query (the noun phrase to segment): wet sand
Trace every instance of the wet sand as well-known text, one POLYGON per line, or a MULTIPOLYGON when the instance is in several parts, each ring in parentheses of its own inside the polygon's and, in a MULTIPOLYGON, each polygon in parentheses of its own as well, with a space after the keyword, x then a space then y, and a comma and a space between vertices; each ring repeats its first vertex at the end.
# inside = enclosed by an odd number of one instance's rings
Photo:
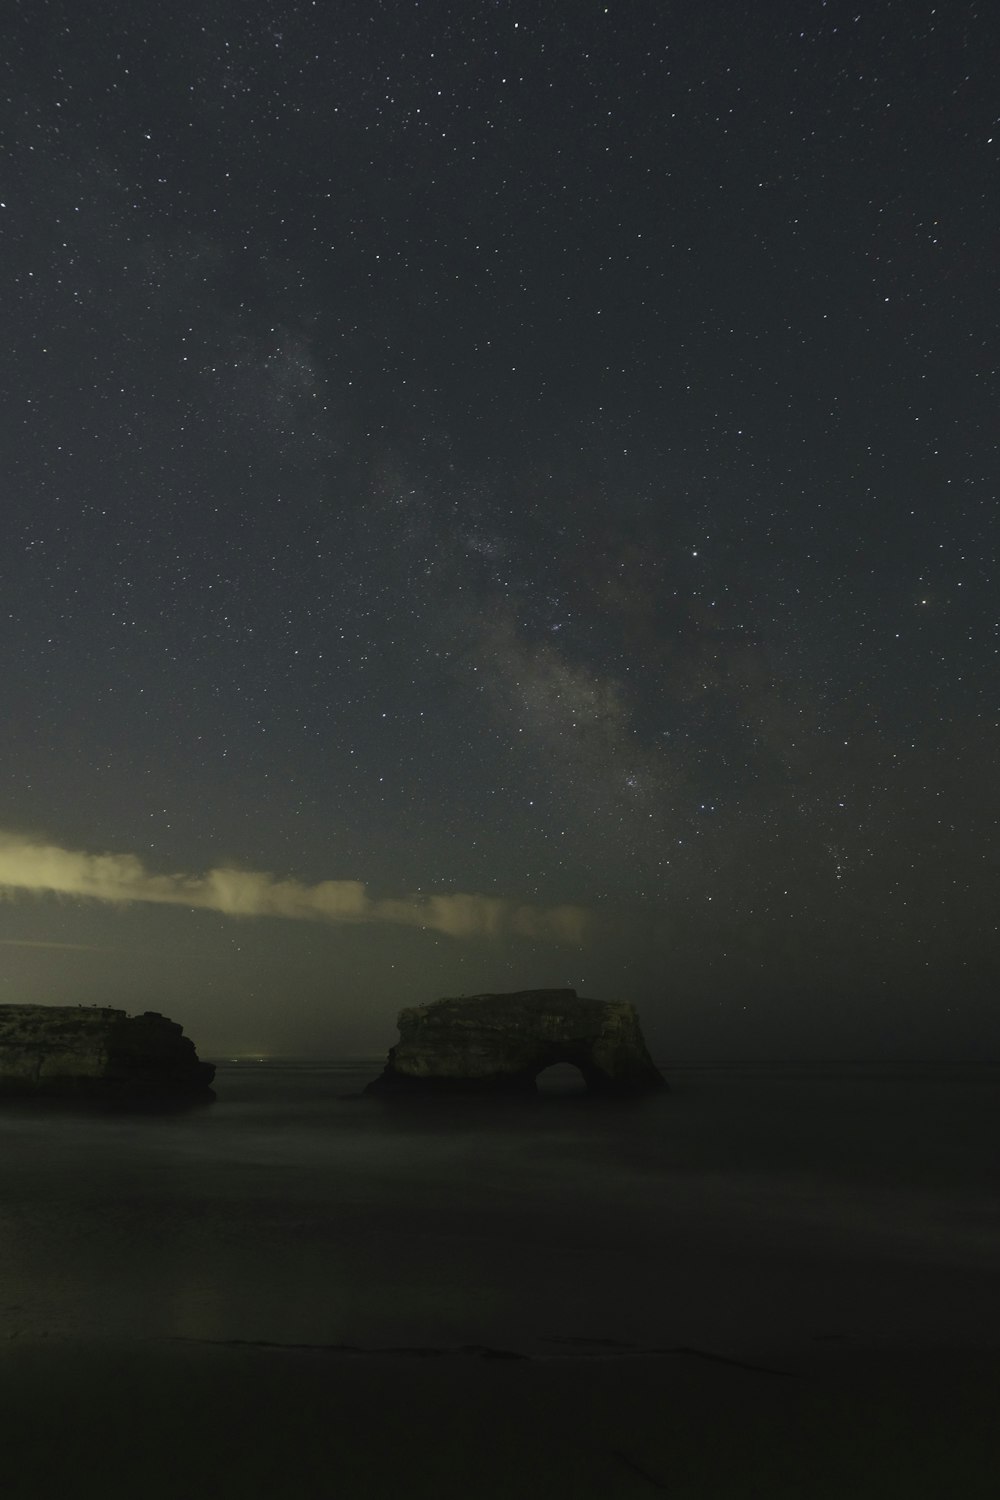
POLYGON ((0 1495, 1 1499, 342 1500, 562 1500, 613 1497, 978 1500, 1000 1489, 1000 1226, 995 1195, 996 1070, 771 1067, 688 1070, 660 1107, 622 1113, 543 1102, 532 1110, 395 1112, 361 1104, 346 1092, 364 1073, 334 1065, 231 1073, 213 1110, 195 1117, 124 1119, 0 1110, 0 1495))
POLYGON ((398 1352, 177 1342, 120 1344, 43 1341, 8 1345, 0 1357, 0 1435, 4 1494, 10 1500, 92 1493, 107 1497, 266 1497, 437 1500, 512 1500, 516 1497, 736 1497, 983 1497, 994 1494, 1000 1465, 1000 1354, 986 1350, 900 1352, 827 1348, 765 1367, 733 1362, 713 1349, 638 1353, 583 1344, 552 1355, 527 1357, 478 1349, 398 1352))

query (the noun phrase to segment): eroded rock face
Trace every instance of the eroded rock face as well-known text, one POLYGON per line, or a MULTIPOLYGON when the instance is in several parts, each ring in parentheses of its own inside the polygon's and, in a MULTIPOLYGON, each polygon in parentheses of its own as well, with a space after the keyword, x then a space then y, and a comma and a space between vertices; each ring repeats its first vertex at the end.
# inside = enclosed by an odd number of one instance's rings
POLYGON ((444 1092, 533 1092, 538 1073, 555 1063, 576 1065, 590 1093, 612 1096, 633 1096, 665 1088, 665 1081, 649 1056, 633 1005, 581 998, 570 988, 441 999, 429 1005, 405 1009, 399 1015, 400 1042, 391 1049, 383 1074, 367 1087, 369 1092, 398 1094, 444 1092))
POLYGON ((199 1061, 192 1041, 184 1036, 182 1026, 152 1011, 134 1017, 121 1010, 95 1007, 53 1007, 33 1005, 0 1005, 0 1097, 14 1095, 165 1097, 210 1096, 215 1065, 199 1061))

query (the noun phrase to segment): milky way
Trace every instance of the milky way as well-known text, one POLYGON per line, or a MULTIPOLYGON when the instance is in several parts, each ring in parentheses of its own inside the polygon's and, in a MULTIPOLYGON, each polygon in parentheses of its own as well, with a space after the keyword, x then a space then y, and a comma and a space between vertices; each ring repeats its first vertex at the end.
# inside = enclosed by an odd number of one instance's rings
POLYGON ((518 7, 509 3, 371 7, 243 4, 102 6, 100 15, 25 6, 5 28, 4 370, 0 830, 20 848, 132 860, 148 882, 228 871, 290 889, 364 888, 364 921, 263 923, 210 902, 162 903, 10 881, 0 914, 5 1000, 159 1002, 215 1047, 377 1047, 397 1006, 451 992, 562 982, 641 1003, 663 1047, 720 1054, 980 1052, 997 1043, 985 1006, 997 978, 996 200, 995 19, 979 8, 815 3, 518 7), (458 913, 463 919, 370 921, 373 911, 458 913), (560 924, 510 913, 578 912, 560 924))

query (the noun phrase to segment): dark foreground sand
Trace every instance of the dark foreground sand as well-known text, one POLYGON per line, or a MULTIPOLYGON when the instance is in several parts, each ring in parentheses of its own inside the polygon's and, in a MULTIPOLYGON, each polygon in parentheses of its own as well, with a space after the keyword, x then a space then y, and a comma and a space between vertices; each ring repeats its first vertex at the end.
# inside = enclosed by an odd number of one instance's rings
POLYGON ((373 1353, 173 1342, 116 1345, 43 1342, 8 1344, 0 1356, 0 1468, 4 1500, 44 1500, 47 1496, 156 1497, 314 1497, 509 1500, 532 1497, 744 1497, 952 1497, 963 1500, 1000 1493, 1000 1353, 968 1351, 902 1353, 827 1348, 764 1369, 725 1362, 716 1352, 628 1353, 583 1346, 545 1357, 513 1358, 478 1352, 373 1353))

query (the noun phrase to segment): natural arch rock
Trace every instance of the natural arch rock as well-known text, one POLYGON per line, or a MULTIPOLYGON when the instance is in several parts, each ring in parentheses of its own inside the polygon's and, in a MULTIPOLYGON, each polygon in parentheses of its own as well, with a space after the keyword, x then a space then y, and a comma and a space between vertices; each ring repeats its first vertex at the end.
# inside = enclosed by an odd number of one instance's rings
POLYGON ((398 1018, 400 1041, 391 1050, 383 1073, 366 1091, 391 1094, 533 1092, 537 1075, 552 1064, 569 1063, 579 1068, 589 1093, 608 1096, 634 1096, 666 1088, 665 1080, 651 1060, 643 1038, 636 1009, 630 1004, 581 998, 569 988, 446 998, 425 1006, 403 1009, 398 1018))

